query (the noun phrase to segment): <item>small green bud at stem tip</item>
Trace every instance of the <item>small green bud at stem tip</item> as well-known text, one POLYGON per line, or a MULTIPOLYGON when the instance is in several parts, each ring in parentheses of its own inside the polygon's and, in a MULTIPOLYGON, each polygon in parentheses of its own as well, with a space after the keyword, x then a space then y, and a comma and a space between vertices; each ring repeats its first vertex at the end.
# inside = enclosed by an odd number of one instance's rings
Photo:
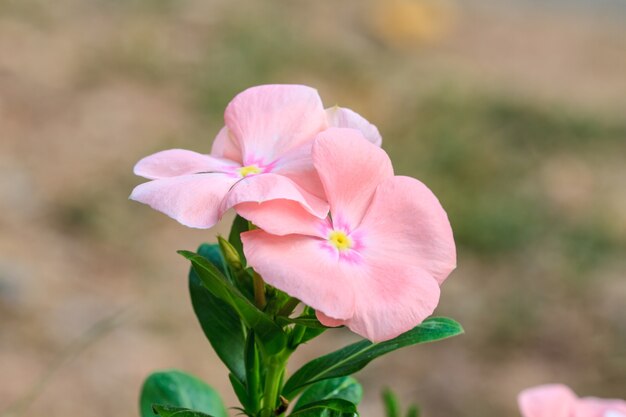
POLYGON ((218 242, 223 255, 228 265, 235 271, 240 271, 244 268, 239 254, 232 244, 222 237, 218 235, 218 242))

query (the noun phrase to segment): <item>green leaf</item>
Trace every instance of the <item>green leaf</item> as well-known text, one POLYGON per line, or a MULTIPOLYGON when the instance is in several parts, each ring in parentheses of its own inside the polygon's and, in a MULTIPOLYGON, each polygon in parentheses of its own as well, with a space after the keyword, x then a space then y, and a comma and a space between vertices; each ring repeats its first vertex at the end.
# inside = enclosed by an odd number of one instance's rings
POLYGON ((323 333, 329 328, 308 328, 306 329, 302 338, 299 343, 302 344, 306 343, 311 340, 317 337, 323 333))
POLYGON ((271 318, 261 311, 253 304, 233 285, 224 276, 214 265, 201 256, 192 252, 186 251, 177 251, 191 262, 203 285, 217 297, 230 305, 239 315, 248 327, 254 330, 256 335, 262 343, 268 354, 273 354, 281 352, 286 345, 287 340, 284 331, 271 318))
MULTIPOLYGON (((245 381, 244 356, 245 334, 242 322, 238 314, 230 305, 213 295, 203 284, 195 269, 191 267, 189 275, 189 287, 193 309, 207 338, 220 359, 241 382, 245 381)), ((218 244, 202 244, 198 250, 199 254, 208 260, 219 269, 225 272, 225 267, 218 244)))
POLYGON ((312 317, 308 316, 304 317, 299 317, 294 318, 284 317, 277 317, 277 321, 280 325, 297 324, 301 325, 308 328, 321 329, 325 329, 329 328, 319 322, 315 316, 312 317))
POLYGON ((247 397, 251 406, 251 414, 256 414, 260 400, 261 395, 260 366, 259 353, 255 341, 255 333, 250 331, 246 342, 245 353, 245 357, 247 397))
POLYGON ((156 404, 152 407, 154 414, 152 415, 157 414, 161 417, 213 417, 208 414, 180 407, 175 407, 163 405, 156 404))
POLYGON ((140 398, 140 409, 142 417, 154 417, 152 405, 180 407, 196 410, 214 417, 227 417, 227 413, 221 398, 215 390, 199 379, 193 376, 177 370, 167 370, 153 373, 144 382, 140 398))
POLYGON ((313 309, 307 306, 304 310, 303 314, 295 318, 283 317, 277 317, 278 323, 282 325, 292 324, 296 324, 290 343, 294 349, 298 345, 303 344, 318 336, 329 328, 320 323, 317 318, 313 309))
POLYGON ((400 411, 397 396, 389 389, 387 388, 383 390, 382 396, 385 409, 385 413, 386 417, 400 417, 400 411))
POLYGON ((346 376, 343 377, 328 379, 313 384, 305 390, 294 407, 294 411, 298 410, 309 404, 322 400, 337 398, 345 400, 355 404, 359 404, 362 398, 363 391, 361 385, 352 377, 346 376))
POLYGON ((352 403, 343 399, 335 398, 310 403, 300 409, 295 411, 290 414, 291 417, 358 417, 358 413, 355 404, 352 403))
POLYGON ((420 415, 420 411, 419 407, 415 405, 411 405, 408 409, 406 415, 406 417, 419 417, 420 415))
POLYGON ((245 411, 251 410, 251 406, 246 387, 233 373, 229 374, 229 379, 236 395, 241 404, 244 408, 245 411))
POLYGON ((240 255, 241 259, 246 259, 243 251, 243 245, 240 237, 241 233, 245 232, 249 230, 249 222, 241 216, 237 215, 234 220, 230 231, 228 240, 231 245, 235 248, 240 255))
POLYGON ((431 342, 451 337, 462 333, 463 329, 457 322, 448 318, 429 318, 413 329, 391 340, 378 343, 373 343, 366 340, 355 343, 311 361, 294 373, 284 386, 282 395, 291 400, 306 386, 321 380, 350 375, 360 370, 375 358, 403 347, 421 343, 431 342))

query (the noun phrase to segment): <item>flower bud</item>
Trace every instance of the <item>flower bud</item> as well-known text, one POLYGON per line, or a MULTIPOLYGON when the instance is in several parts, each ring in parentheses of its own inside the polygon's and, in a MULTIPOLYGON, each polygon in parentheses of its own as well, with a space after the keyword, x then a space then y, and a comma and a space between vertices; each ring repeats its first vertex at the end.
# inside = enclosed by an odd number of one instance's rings
POLYGON ((222 253, 227 264, 235 271, 239 271, 243 270, 243 265, 239 254, 232 244, 222 237, 218 235, 218 242, 222 253))

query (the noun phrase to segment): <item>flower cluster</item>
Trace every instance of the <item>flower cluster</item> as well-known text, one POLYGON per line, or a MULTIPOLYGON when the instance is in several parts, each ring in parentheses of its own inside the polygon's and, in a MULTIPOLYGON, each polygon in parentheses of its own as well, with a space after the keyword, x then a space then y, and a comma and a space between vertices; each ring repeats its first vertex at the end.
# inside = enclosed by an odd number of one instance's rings
POLYGON ((189 227, 206 228, 214 226, 225 212, 231 208, 258 228, 241 235, 248 264, 270 284, 314 308, 321 323, 328 326, 344 325, 372 341, 388 340, 411 329, 431 315, 439 301, 439 286, 456 266, 455 244, 447 215, 432 192, 416 179, 395 175, 389 157, 380 147, 382 140, 377 128, 352 110, 336 107, 324 110, 317 92, 309 87, 294 85, 269 85, 250 88, 234 98, 225 111, 225 127, 218 133, 209 156, 181 149, 163 151, 142 159, 135 167, 136 174, 152 180, 136 187, 130 198, 149 205, 189 227))
MULTIPOLYGON (((162 151, 138 161, 134 173, 151 180, 134 188, 130 198, 149 205, 189 227, 208 228, 214 226, 228 209, 238 213, 228 240, 218 237, 218 244, 200 246, 198 253, 180 251, 192 264, 189 279, 193 308, 208 339, 230 372, 229 379, 246 415, 253 417, 283 417, 296 397, 290 417, 319 416, 358 417, 357 407, 363 388, 350 375, 366 366, 372 359, 402 347, 444 339, 464 332, 459 324, 447 318, 429 318, 439 302, 440 286, 456 266, 456 252, 452 231, 446 213, 433 193, 417 179, 395 175, 390 159, 381 147, 382 139, 377 128, 351 109, 336 107, 325 109, 315 89, 296 85, 269 85, 250 88, 236 96, 225 110, 225 122, 208 155, 180 149, 162 151), (314 359, 286 378, 287 360, 297 347, 336 326, 345 326, 367 339, 314 359), (307 305, 298 317, 292 316, 299 301, 307 305)), ((171 416, 226 417, 227 412, 218 394, 202 381, 179 370, 155 372, 145 381, 141 396, 141 416, 171 416)), ((518 396, 522 417, 626 417, 626 401, 578 397, 564 385, 546 385, 525 390, 518 396)), ((396 399, 386 396, 387 407, 397 415, 396 399)))

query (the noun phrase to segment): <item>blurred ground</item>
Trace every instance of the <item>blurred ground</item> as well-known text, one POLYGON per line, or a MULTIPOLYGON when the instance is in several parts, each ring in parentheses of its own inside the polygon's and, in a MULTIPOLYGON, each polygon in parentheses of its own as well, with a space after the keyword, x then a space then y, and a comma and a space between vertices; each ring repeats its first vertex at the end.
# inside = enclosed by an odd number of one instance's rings
MULTIPOLYGON (((424 416, 517 416, 515 394, 525 386, 561 380, 586 395, 626 397, 626 188, 626 4, 620 1, 477 1, 471 2, 347 1, 57 0, 0 0, 0 411, 30 391, 51 368, 63 363, 22 416, 137 416, 137 397, 142 379, 154 369, 178 367, 201 376, 225 395, 228 405, 236 405, 224 372, 195 321, 186 290, 187 263, 174 252, 213 239, 215 232, 190 230, 126 198, 140 180, 131 174, 133 162, 154 151, 177 146, 206 152, 219 128, 224 107, 237 91, 259 83, 303 83, 317 87, 328 106, 338 103, 361 112, 380 128, 398 173, 416 176, 431 187, 448 210, 459 246, 459 268, 445 285, 438 314, 454 317, 466 326, 466 335, 446 342, 407 349, 380 360, 358 375, 365 387, 364 416, 381 415, 379 389, 391 385, 405 402, 420 402, 424 416), (67 360, 92 333, 86 333, 97 322, 126 307, 126 315, 72 360, 67 360)), ((355 337, 341 331, 330 331, 298 356, 299 363, 347 343, 355 337)))

